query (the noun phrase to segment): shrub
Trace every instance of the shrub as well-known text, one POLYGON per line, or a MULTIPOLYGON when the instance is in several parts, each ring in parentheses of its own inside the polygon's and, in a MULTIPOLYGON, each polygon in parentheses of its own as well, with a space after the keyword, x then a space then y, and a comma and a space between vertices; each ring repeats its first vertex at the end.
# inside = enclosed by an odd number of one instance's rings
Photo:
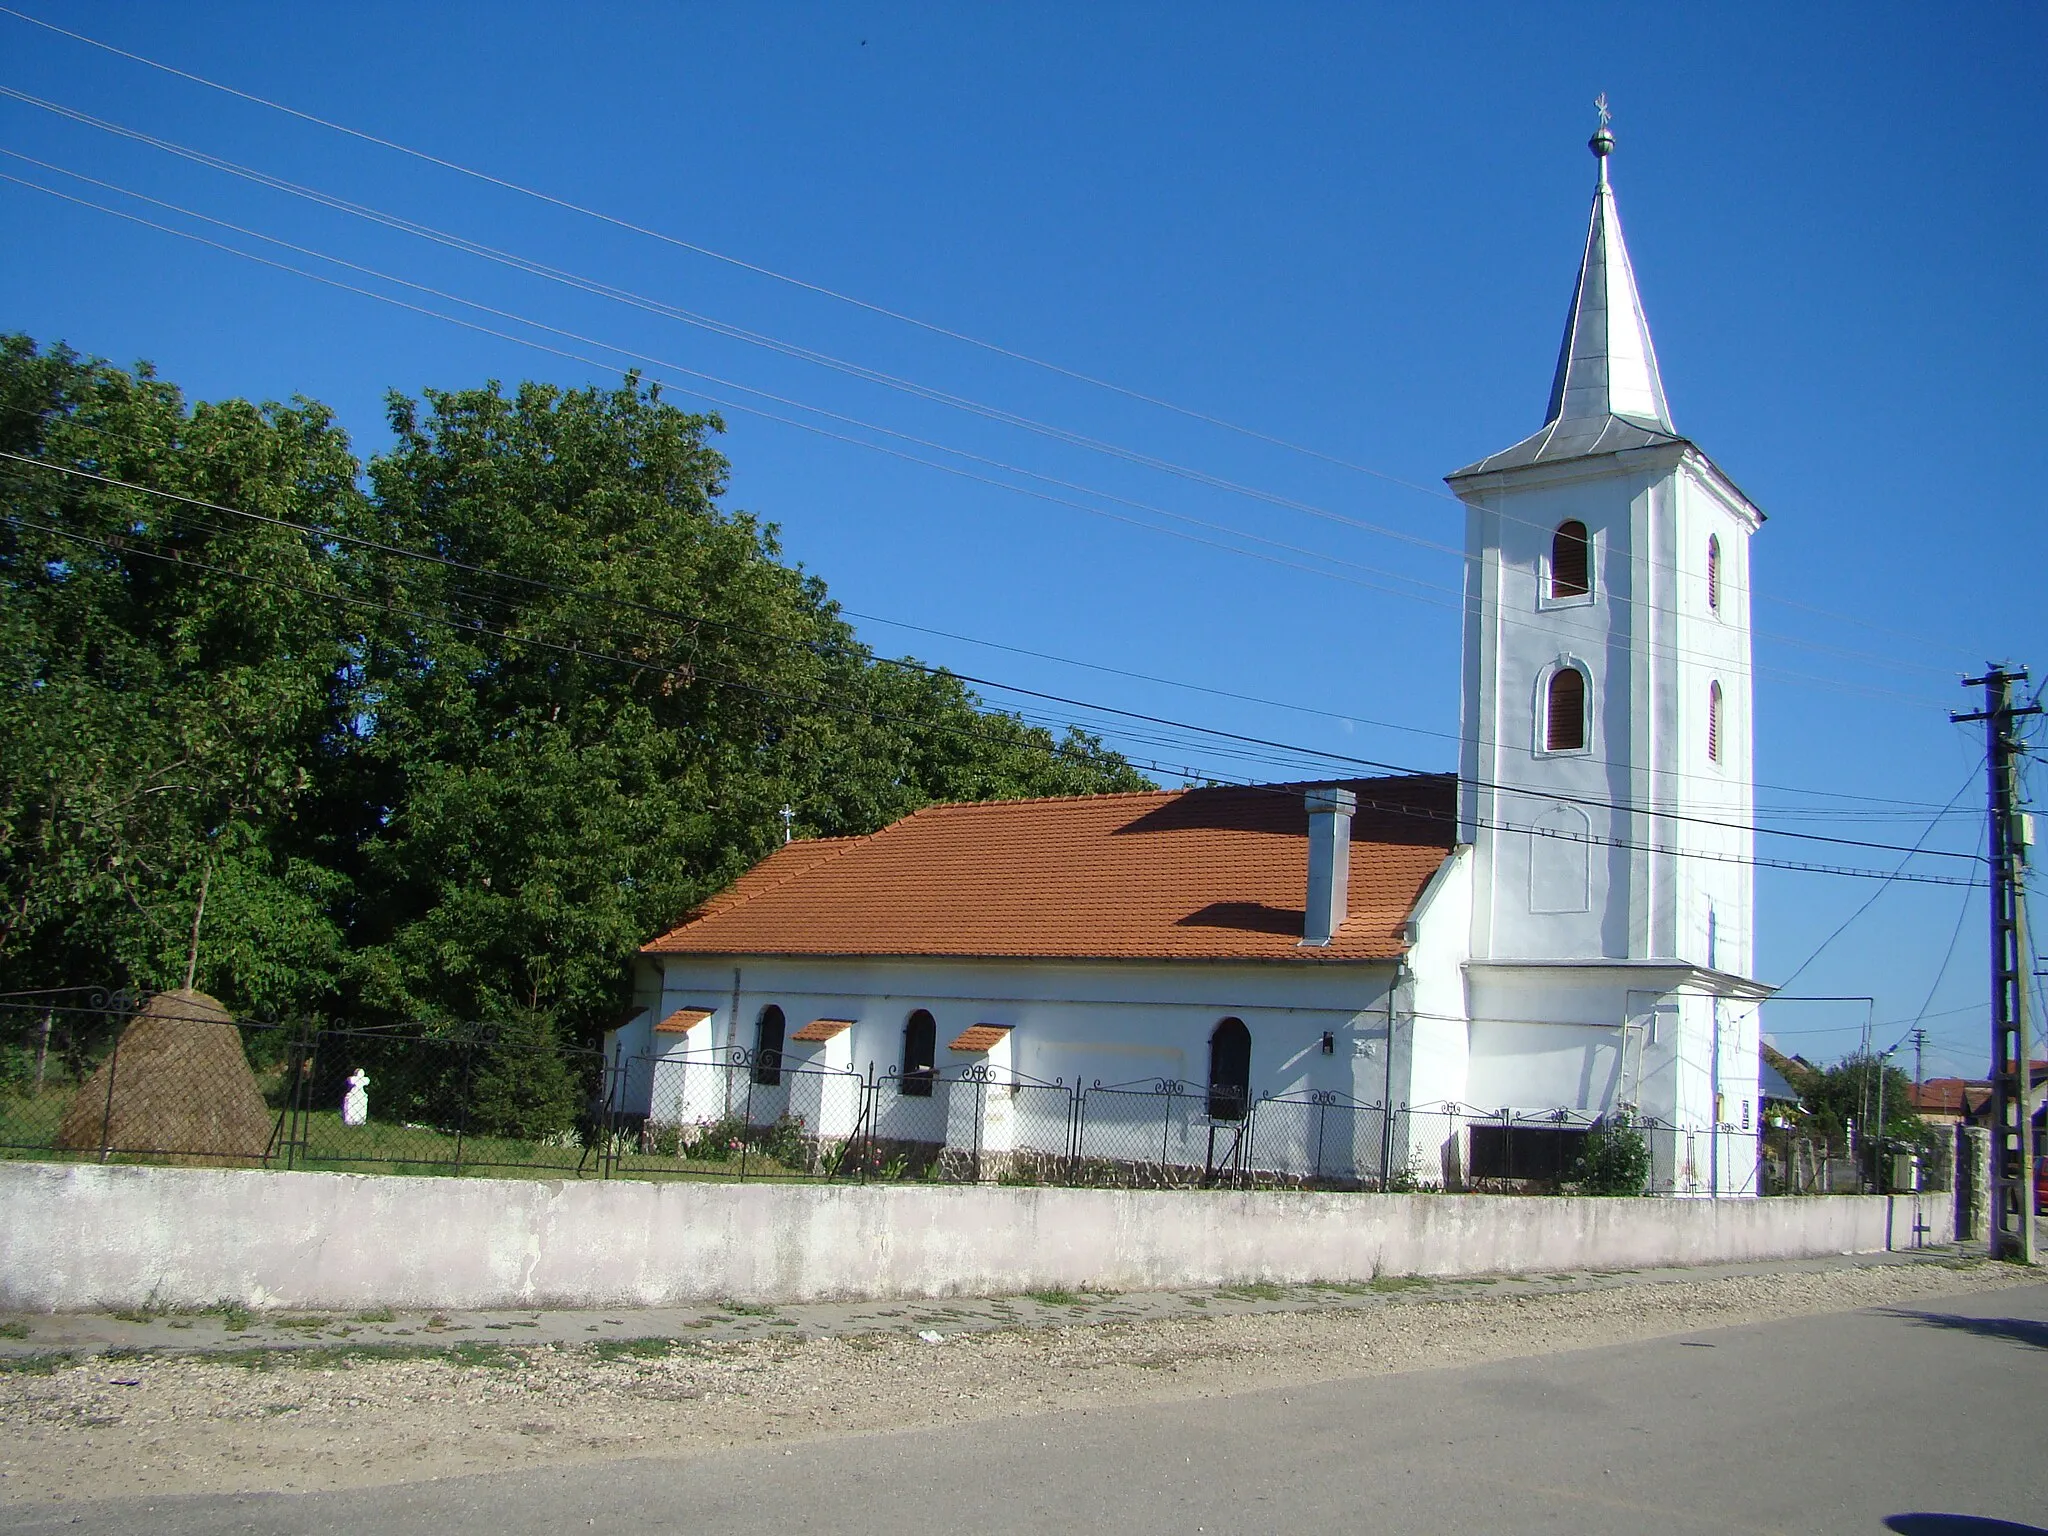
POLYGON ((808 1156, 804 1118, 785 1113, 769 1126, 753 1134, 754 1148, 767 1157, 789 1168, 802 1168, 807 1164, 808 1156))
POLYGON ((728 1113, 718 1119, 701 1123, 683 1132, 682 1155, 696 1160, 720 1162, 736 1159, 745 1145, 748 1127, 740 1116, 728 1113))
POLYGON ((562 1053, 553 1020, 542 1012, 517 1012, 496 1030, 494 1041, 476 1046, 470 1066, 467 1127, 472 1133, 537 1141, 574 1128, 581 1098, 574 1068, 562 1053))
POLYGON ((1650 1148, 1643 1134, 1630 1124, 1597 1124, 1583 1140, 1566 1178, 1584 1194, 1607 1196, 1639 1196, 1644 1193, 1652 1172, 1650 1148))

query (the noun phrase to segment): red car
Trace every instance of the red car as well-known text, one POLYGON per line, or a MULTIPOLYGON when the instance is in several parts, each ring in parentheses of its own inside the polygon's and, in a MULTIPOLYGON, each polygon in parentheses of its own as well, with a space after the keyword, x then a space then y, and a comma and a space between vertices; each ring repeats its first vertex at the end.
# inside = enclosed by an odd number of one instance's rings
POLYGON ((2034 1181, 2035 1209, 2037 1215, 2048 1215, 2048 1153, 2037 1156, 2034 1181))

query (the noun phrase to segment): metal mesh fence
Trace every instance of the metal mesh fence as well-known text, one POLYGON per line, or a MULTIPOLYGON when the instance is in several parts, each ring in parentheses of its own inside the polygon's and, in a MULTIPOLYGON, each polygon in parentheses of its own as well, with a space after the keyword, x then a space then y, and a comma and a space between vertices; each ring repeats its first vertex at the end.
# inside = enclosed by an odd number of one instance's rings
POLYGON ((1386 1106, 1328 1091, 1250 1098, 1174 1078, 1083 1085, 1040 1081, 985 1065, 876 1076, 737 1049, 628 1057, 546 1043, 514 1028, 479 1025, 359 1029, 236 1020, 199 994, 163 994, 145 1003, 117 994, 76 991, 0 1001, 0 1157, 388 1172, 539 1174, 602 1177, 1037 1183, 1131 1188, 1222 1187, 1519 1193, 1759 1194, 1829 1192, 1858 1177, 1848 1158, 1783 1131, 1679 1128, 1644 1117, 1621 1123, 1566 1109, 1533 1114, 1452 1103, 1386 1106))
POLYGON ((1078 1094, 1073 1166, 1068 1171, 1073 1182, 1124 1187, 1172 1187, 1197 1184, 1234 1170, 1245 1125, 1235 1103, 1210 1104, 1207 1088, 1170 1078, 1112 1085, 1096 1084, 1078 1094), (1212 1107, 1224 1111, 1221 1116, 1211 1114, 1212 1107))
POLYGON ((550 1171, 599 1172, 602 1153, 602 1054, 502 1038, 489 1026, 361 1032, 235 1019, 199 994, 160 994, 139 1007, 121 995, 99 993, 0 1004, 0 1156, 381 1172, 550 1171))
POLYGON ((141 1006, 124 994, 74 992, 40 997, 32 1006, 9 1000, 0 1011, 0 1154, 111 1161, 160 1160, 206 1166, 262 1166, 270 1157, 278 1136, 273 1092, 284 1079, 285 1034, 274 1027, 241 1024, 196 994, 160 996, 141 1006))
POLYGON ((615 1056, 609 1065, 607 1166, 610 1173, 643 1177, 829 1178, 851 1171, 847 1155, 860 1130, 866 1086, 857 1074, 787 1065, 780 1054, 734 1050, 699 1055, 615 1056))
POLYGON ((1253 1182, 1289 1183, 1307 1187, 1377 1190, 1383 1186, 1389 1151, 1390 1118, 1381 1105, 1359 1102, 1337 1092, 1319 1091, 1305 1095, 1262 1099, 1251 1108, 1242 1160, 1243 1169, 1253 1182))
POLYGON ((605 1066, 601 1052, 521 1043, 480 1027, 445 1033, 321 1030, 302 1033, 289 1044, 282 1090, 280 1132, 272 1159, 286 1168, 358 1171, 532 1171, 600 1173, 605 1147, 601 1094, 605 1066))

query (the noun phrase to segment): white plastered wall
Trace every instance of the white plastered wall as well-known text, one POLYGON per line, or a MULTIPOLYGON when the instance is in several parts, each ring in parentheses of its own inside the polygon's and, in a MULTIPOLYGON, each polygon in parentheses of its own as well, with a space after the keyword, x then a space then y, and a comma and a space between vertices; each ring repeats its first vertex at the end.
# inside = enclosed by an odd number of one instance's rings
POLYGON ((782 1007, 792 1035, 810 1020, 826 1016, 855 1022, 833 1042, 831 1064, 882 1076, 901 1059, 903 1024, 920 1007, 935 1016, 942 1069, 960 1063, 945 1045, 972 1023, 1009 1025, 1010 1066, 1029 1079, 1114 1082, 1206 1079, 1209 1035, 1224 1016, 1240 1017, 1252 1032, 1254 1093, 1334 1089, 1351 1095, 1380 1075, 1356 1071, 1352 1039, 1382 1036, 1391 963, 1285 962, 1270 964, 1027 961, 808 957, 668 957, 659 960, 663 1007, 711 1007, 713 1017, 693 1033, 723 1044, 735 989, 739 998, 742 1044, 748 1044, 754 1015, 769 1002, 782 1007), (1321 1050, 1325 1031, 1334 1035, 1331 1053, 1321 1050))

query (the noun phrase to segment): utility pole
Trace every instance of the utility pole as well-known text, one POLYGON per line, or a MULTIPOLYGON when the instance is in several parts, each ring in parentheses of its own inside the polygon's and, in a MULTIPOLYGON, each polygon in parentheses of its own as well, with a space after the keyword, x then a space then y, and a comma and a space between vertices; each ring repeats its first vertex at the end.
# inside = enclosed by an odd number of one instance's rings
POLYGON ((1894 1050, 1887 1050, 1876 1057, 1876 1135, 1873 1141, 1873 1192, 1890 1193, 1889 1143, 1885 1104, 1886 1078, 1894 1050))
POLYGON ((2040 705, 2015 706, 2013 685, 2028 680, 2026 668, 2009 669, 1993 664, 1981 678, 1965 680, 1964 686, 1984 688, 1984 708, 1950 716, 1956 722, 1986 722, 1989 813, 1990 934, 1992 942, 1992 1176, 1990 1220, 1991 1257, 2035 1263, 2033 1196, 2032 1099, 2030 1088, 2031 1034, 2027 1015, 2028 991, 2022 960, 2027 954, 2022 873, 2028 839, 2018 804, 2018 759, 2023 750, 2015 724, 2021 716, 2041 713, 2040 705))

